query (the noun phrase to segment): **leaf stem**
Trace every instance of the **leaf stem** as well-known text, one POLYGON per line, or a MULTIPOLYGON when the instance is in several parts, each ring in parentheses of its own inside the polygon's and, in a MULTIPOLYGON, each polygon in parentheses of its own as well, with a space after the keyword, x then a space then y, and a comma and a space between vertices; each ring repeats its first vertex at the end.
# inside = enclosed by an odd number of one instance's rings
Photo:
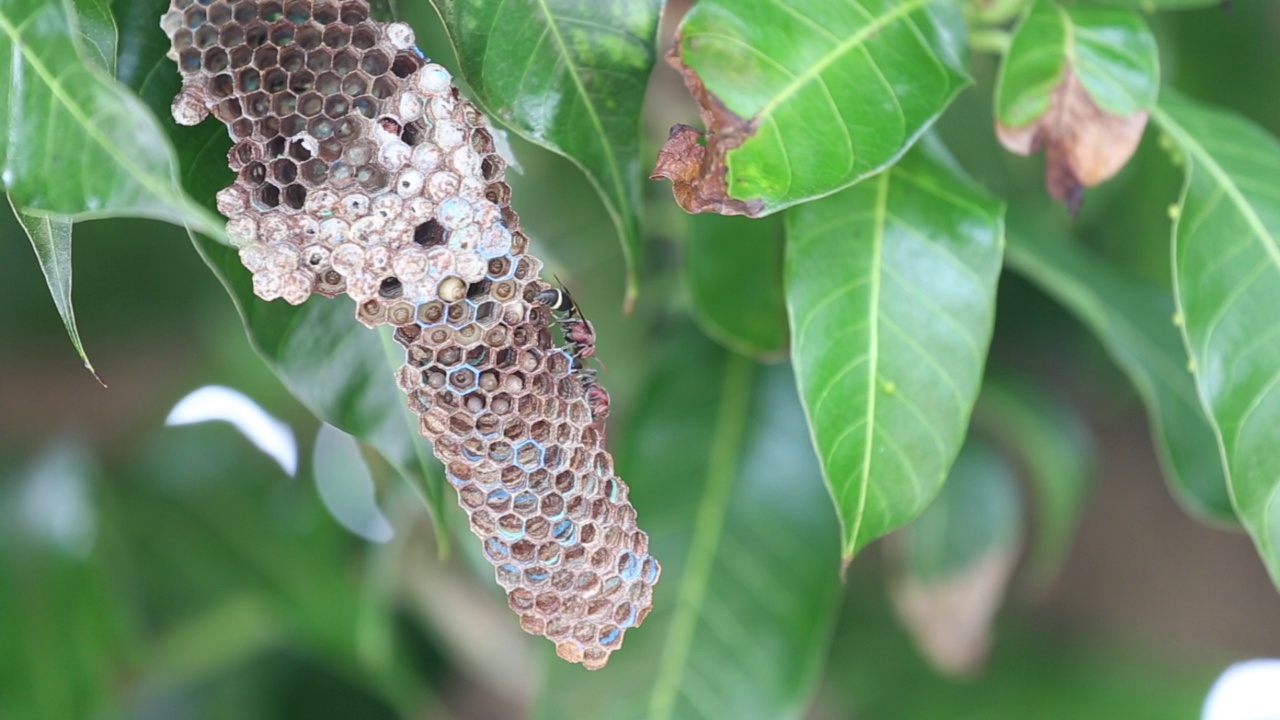
POLYGON ((1011 43, 1012 36, 1010 32, 1006 30, 991 28, 974 29, 969 32, 968 40, 970 49, 975 51, 998 55, 1002 56, 1007 53, 1011 43))

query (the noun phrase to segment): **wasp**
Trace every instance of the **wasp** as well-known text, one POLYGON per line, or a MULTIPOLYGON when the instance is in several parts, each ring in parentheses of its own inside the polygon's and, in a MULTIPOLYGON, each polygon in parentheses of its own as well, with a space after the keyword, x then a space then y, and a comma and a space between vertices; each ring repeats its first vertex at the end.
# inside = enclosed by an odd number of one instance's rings
POLYGON ((561 317, 557 320, 561 325, 565 339, 569 344, 573 357, 583 360, 596 356, 596 333, 591 322, 586 319, 568 291, 563 286, 558 288, 553 287, 538 293, 536 299, 561 317))

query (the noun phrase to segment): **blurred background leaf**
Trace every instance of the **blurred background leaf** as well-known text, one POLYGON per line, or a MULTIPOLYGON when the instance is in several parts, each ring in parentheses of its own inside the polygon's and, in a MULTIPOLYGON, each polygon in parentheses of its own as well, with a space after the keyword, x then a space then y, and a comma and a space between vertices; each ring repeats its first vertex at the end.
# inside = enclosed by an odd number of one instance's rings
POLYGON ((663 576, 655 591, 654 609, 642 631, 628 636, 626 648, 605 669, 589 675, 563 663, 552 664, 537 715, 544 718, 743 718, 777 719, 801 716, 820 668, 837 608, 837 529, 808 442, 787 367, 760 367, 743 357, 725 353, 686 326, 672 333, 662 349, 662 362, 649 379, 647 394, 632 419, 626 446, 619 450, 619 473, 628 479, 657 557, 663 558, 663 576))
POLYGON ((974 413, 974 426, 997 443, 1004 452, 1017 461, 1034 500, 1034 539, 1028 561, 1033 586, 1042 591, 1055 579, 1070 550, 1073 535, 1082 513, 1091 474, 1094 469, 1094 444, 1084 420, 1075 409, 1043 389, 1019 378, 989 373, 984 382, 974 413))
POLYGON ((1089 326, 1134 384, 1149 410, 1154 438, 1175 496, 1195 515, 1218 522, 1233 522, 1234 516, 1213 432, 1196 397, 1194 383, 1176 330, 1172 296, 1132 278, 1127 278, 1064 237, 1051 226, 1029 213, 1013 209, 1009 215, 1009 241, 1006 254, 1010 268, 1030 279, 1089 326))
POLYGON ((777 359, 787 352, 788 336, 782 266, 785 249, 784 229, 781 217, 754 219, 704 214, 692 216, 685 251, 685 276, 690 292, 695 318, 706 333, 735 352, 765 360, 777 359))
POLYGON ((943 674, 964 677, 979 672, 991 645, 992 623, 1005 598, 1005 591, 1021 553, 1021 506, 1011 466, 994 450, 981 441, 970 437, 961 449, 940 493, 924 512, 902 530, 888 537, 885 543, 891 575, 890 588, 895 609, 925 657, 943 674))

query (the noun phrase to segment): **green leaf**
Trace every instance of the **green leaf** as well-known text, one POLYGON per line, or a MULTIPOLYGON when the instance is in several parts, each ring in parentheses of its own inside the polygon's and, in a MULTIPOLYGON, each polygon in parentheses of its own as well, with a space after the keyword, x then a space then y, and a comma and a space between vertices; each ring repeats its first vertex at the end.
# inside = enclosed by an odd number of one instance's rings
POLYGON ((1183 10, 1224 6, 1228 0, 1100 0, 1106 4, 1132 8, 1146 12, 1169 10, 1183 10))
POLYGON ((117 55, 118 33, 114 17, 108 0, 73 0, 77 16, 76 23, 82 39, 81 45, 85 59, 110 76, 115 77, 117 55))
POLYGON ((69 219, 29 214, 14 205, 13 210, 29 239, 36 254, 51 295, 71 341, 86 368, 101 382, 84 349, 77 328, 72 301, 72 278, 71 245, 72 223, 69 219))
POLYGON ((1049 109, 1051 98, 1068 71, 1074 72, 1089 95, 1101 109, 1115 116, 1126 116, 1155 106, 1159 84, 1159 64, 1155 39, 1139 14, 1133 11, 1085 5, 1062 6, 1051 0, 1037 0, 1015 32, 1011 46, 1002 64, 996 91, 997 120, 1008 128, 1020 128, 1032 124, 1049 109))
POLYGON ((0 103, 6 110, 0 120, 0 177, 16 205, 34 212, 80 217, 135 216, 158 218, 178 224, 188 223, 221 238, 224 225, 214 214, 190 201, 177 185, 175 156, 155 119, 135 97, 96 68, 83 64, 64 2, 37 0, 7 0, 0 9, 0 103))
POLYGON ((1094 459, 1093 443, 1082 418, 1062 400, 1023 380, 1007 376, 988 374, 975 409, 974 423, 1019 461, 1035 499, 1036 539, 1029 561, 1033 584, 1043 589, 1053 580, 1066 557, 1085 499, 1094 459))
POLYGON ((890 563, 892 596, 896 610, 925 656, 944 674, 969 675, 981 667, 991 644, 991 624, 1004 599, 1006 589, 1020 554, 1021 518, 1020 498, 1012 470, 1000 455, 980 441, 970 438, 960 450, 944 487, 932 504, 912 523, 886 540, 890 563))
POLYGON ((1155 446, 1174 495, 1186 510, 1203 519, 1231 523, 1234 517, 1213 430, 1199 404, 1193 379, 1187 368, 1186 353, 1174 324, 1174 305, 1169 293, 1125 276, 1064 237, 1035 214, 1014 209, 1009 213, 1010 231, 1006 255, 1010 267, 1033 282, 1070 311, 1097 336, 1117 364, 1126 373, 1147 406, 1155 446))
POLYGON ((571 160, 587 175, 604 201, 616 227, 627 262, 627 306, 632 304, 636 295, 636 265, 640 239, 640 115, 648 80, 655 60, 654 44, 663 1, 536 0, 516 3, 501 0, 432 0, 449 33, 465 77, 485 111, 519 134, 571 160))
POLYGON ((781 269, 785 252, 784 229, 781 217, 756 220, 707 214, 692 217, 685 249, 685 274, 692 298, 695 317, 704 331, 731 350, 762 359, 775 359, 786 352, 788 339, 785 300, 781 269))
MULTIPOLYGON (((962 35, 953 4, 918 0, 863 0, 851 3, 821 1, 779 2, 768 0, 700 0, 683 19, 676 52, 689 71, 685 79, 702 106, 709 132, 706 149, 711 161, 702 171, 718 182, 727 167, 727 188, 719 190, 746 206, 734 214, 762 215, 833 193, 885 168, 907 150, 969 81, 956 44, 962 35)), ((698 213, 710 208, 684 207, 698 213)))
POLYGON ((961 448, 943 489, 923 513, 894 536, 896 547, 901 551, 902 569, 911 577, 924 583, 937 583, 965 572, 993 552, 1006 552, 1016 547, 1021 524, 1019 500, 1013 470, 999 453, 981 441, 971 439, 961 448))
POLYGON ((1186 165, 1186 179, 1174 228, 1174 270, 1175 292, 1199 396, 1217 433, 1235 511, 1253 539, 1274 580, 1280 586, 1280 392, 1280 320, 1276 305, 1280 290, 1280 141, 1247 120, 1176 97, 1166 97, 1154 117, 1180 148, 1186 165))
POLYGON ((560 662, 551 668, 537 716, 559 720, 633 718, 696 720, 728 718, 775 720, 801 716, 826 651, 838 602, 836 527, 807 439, 787 368, 760 367, 740 356, 727 354, 687 327, 674 334, 636 414, 618 461, 621 473, 632 485, 632 497, 651 536, 654 555, 663 558, 663 578, 655 589, 654 611, 603 671, 587 675, 560 662))
POLYGON ((395 380, 396 372, 403 363, 403 351, 386 332, 373 332, 354 321, 351 301, 313 298, 299 307, 264 301, 253 294, 251 274, 240 263, 236 250, 193 234, 195 247, 231 295, 255 349, 299 401, 309 408, 317 418, 371 445, 412 485, 434 516, 439 542, 446 544, 445 512, 446 492, 442 469, 432 455, 430 444, 418 433, 418 424, 395 380))
POLYGON ((873 180, 829 198, 797 208, 788 217, 787 290, 796 376, 815 444, 842 523, 842 550, 847 563, 864 545, 918 516, 938 491, 963 440, 970 412, 977 394, 991 334, 1003 235, 1002 205, 968 180, 936 151, 924 147, 873 180))
POLYGON ((344 527, 353 533, 372 542, 386 543, 394 536, 394 530, 377 505, 375 485, 368 467, 361 455, 358 442, 350 435, 323 423, 317 435, 313 451, 313 470, 319 495, 332 516, 344 527))

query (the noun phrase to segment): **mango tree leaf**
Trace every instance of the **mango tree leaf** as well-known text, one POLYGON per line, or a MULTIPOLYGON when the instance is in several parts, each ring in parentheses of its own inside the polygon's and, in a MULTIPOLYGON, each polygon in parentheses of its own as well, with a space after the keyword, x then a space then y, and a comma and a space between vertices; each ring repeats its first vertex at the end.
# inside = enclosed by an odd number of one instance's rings
POLYGON ((961 444, 979 386, 993 324, 996 283, 1000 267, 1003 230, 1002 204, 975 186, 931 148, 922 148, 877 178, 831 197, 799 207, 789 214, 786 280, 796 378, 815 443, 842 525, 842 550, 846 563, 866 544, 916 517, 937 493, 961 444))
POLYGON ((0 118, 0 177, 15 204, 31 212, 75 217, 140 216, 190 224, 221 238, 224 226, 213 213, 191 201, 176 183, 176 159, 155 118, 134 96, 81 58, 65 3, 40 0, 7 0, 0 8, 0 104, 7 109, 0 118))
POLYGON ((709 215, 692 217, 685 248, 685 273, 692 298, 695 317, 700 325, 710 336, 734 351, 763 359, 774 359, 786 352, 788 338, 785 301, 781 270, 785 249, 784 228, 780 217, 756 220, 709 215))
POLYGON ((1042 589, 1055 577, 1070 548, 1071 539, 1083 507, 1094 459, 1093 442, 1083 421, 1070 406, 1036 386, 1014 377, 988 374, 974 411, 974 424, 1000 444, 1005 452, 1018 460, 1034 497, 1036 537, 1029 560, 1032 583, 1042 589))
POLYGON ((886 167, 906 151, 968 82, 958 48, 961 33, 953 5, 925 0, 862 0, 855 2, 744 0, 700 0, 682 20, 675 54, 709 131, 704 146, 678 127, 662 153, 655 175, 672 178, 682 206, 689 211, 758 216, 838 191, 886 167))
POLYGON ((118 33, 113 13, 108 0, 73 0, 77 16, 75 23, 82 39, 80 44, 87 60, 110 76, 115 77, 117 55, 118 33))
POLYGON ((551 668, 537 716, 557 720, 635 718, 695 720, 729 718, 776 720, 801 717, 826 651, 838 600, 837 530, 803 427, 793 387, 785 367, 759 367, 743 357, 727 354, 687 327, 675 334, 637 412, 630 420, 630 433, 619 457, 620 474, 631 483, 633 499, 652 538, 653 554, 663 559, 663 579, 657 584, 653 613, 603 671, 589 675, 560 662, 551 668))
POLYGON ((1013 471, 1001 455, 980 441, 970 438, 960 450, 944 487, 932 504, 910 524, 885 540, 890 562, 892 596, 895 608, 925 656, 944 674, 969 675, 981 667, 991 645, 991 624, 1004 599, 1005 592, 1019 556, 1021 535, 1021 508, 1013 471))
POLYGON ((102 383, 87 356, 78 333, 72 302, 72 278, 71 245, 72 222, 65 218, 29 214, 14 205, 13 210, 29 239, 35 252, 57 310, 63 322, 73 346, 87 369, 102 383))
POLYGON ((1196 397, 1195 383, 1187 367, 1186 353, 1174 324, 1174 304, 1168 292, 1126 277, 1079 246, 1065 239, 1035 214, 1014 209, 1009 213, 1010 231, 1006 255, 1009 267, 1033 282, 1072 313, 1097 336, 1119 367, 1127 374, 1147 407, 1154 443, 1175 498, 1192 514, 1204 520, 1232 523, 1235 519, 1213 431, 1196 397))
POLYGON ((1037 0, 1015 32, 1011 46, 1002 64, 996 91, 996 114, 999 122, 1012 129, 1030 125, 1049 109, 1052 96, 1068 72, 1074 73, 1087 93, 1100 108, 1113 115, 1123 116, 1154 107, 1159 87, 1159 67, 1155 39, 1139 14, 1131 11, 1087 5, 1064 6, 1050 0, 1037 0))
POLYGON ((571 160, 586 174, 601 196, 615 224, 627 262, 627 306, 632 304, 636 295, 636 259, 639 249, 640 166, 639 161, 641 108, 655 56, 654 47, 662 0, 599 2, 595 0, 541 0, 513 3, 502 0, 432 0, 451 38, 464 76, 485 110, 515 132, 571 160))
POLYGON ((1155 117, 1181 150, 1186 166, 1186 179, 1174 228, 1174 281, 1184 337, 1192 360, 1199 397, 1216 431, 1234 507, 1276 582, 1280 586, 1280 392, 1280 321, 1276 301, 1280 294, 1280 141, 1239 117, 1174 97, 1165 99, 1155 117))

